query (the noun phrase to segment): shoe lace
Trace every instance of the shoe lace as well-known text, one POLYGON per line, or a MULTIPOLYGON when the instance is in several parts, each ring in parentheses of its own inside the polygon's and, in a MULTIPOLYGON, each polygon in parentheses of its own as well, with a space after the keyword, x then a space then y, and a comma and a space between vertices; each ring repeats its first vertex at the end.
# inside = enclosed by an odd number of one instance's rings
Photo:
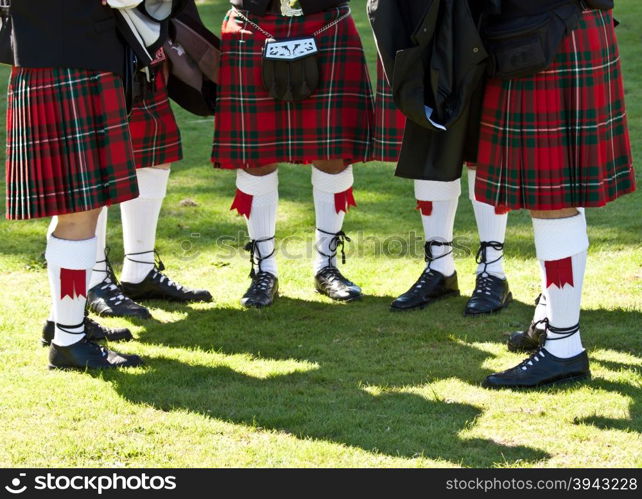
POLYGON ((274 240, 274 236, 266 238, 250 240, 245 246, 244 250, 249 252, 250 254, 251 271, 249 277, 253 279, 258 275, 264 273, 262 270, 261 265, 263 261, 273 256, 277 248, 275 248, 267 255, 262 255, 260 248, 259 243, 274 240), (255 265, 258 270, 258 273, 255 269, 255 265))
POLYGON ((531 367, 532 367, 542 359, 546 357, 545 356, 544 349, 540 347, 532 354, 530 356, 515 367, 514 370, 518 370, 527 371, 531 367))
POLYGON ((132 262, 144 264, 153 265, 152 274, 152 279, 157 281, 162 284, 165 284, 178 290, 182 290, 183 286, 175 282, 163 273, 166 267, 162 261, 157 250, 153 249, 154 250, 126 254, 125 257, 132 262), (154 261, 139 260, 131 258, 131 256, 150 254, 151 252, 154 256, 154 261))
POLYGON ((477 278, 475 290, 474 289, 473 294, 480 294, 491 295, 492 293, 493 280, 490 274, 484 273, 478 275, 477 278))
POLYGON ((108 349, 104 346, 98 344, 94 342, 89 340, 85 337, 81 341, 86 344, 93 350, 94 350, 99 353, 101 357, 106 358, 108 355, 108 349))
POLYGON ((267 291, 268 287, 270 286, 272 281, 272 277, 270 273, 266 272, 261 272, 261 271, 253 276, 252 287, 252 291, 267 291))
MULTIPOLYGON (((547 318, 535 322, 536 326, 541 323, 545 325, 545 337, 546 341, 552 341, 566 339, 578 333, 580 329, 580 324, 578 323, 573 326, 562 328, 552 326, 547 318), (559 335, 554 338, 550 337, 549 332, 559 335)), ((543 347, 538 348, 531 356, 514 368, 516 369, 520 369, 524 371, 535 365, 534 362, 539 362, 540 358, 544 358, 545 356, 543 347)))
POLYGON ((429 279, 435 275, 435 271, 434 271, 428 267, 422 273, 411 289, 410 292, 414 294, 420 292, 423 287, 427 285, 429 279))
POLYGON ((425 242, 424 248, 425 256, 425 261, 428 264, 426 270, 431 270, 431 264, 435 261, 445 257, 453 253, 453 248, 452 250, 453 243, 451 240, 450 242, 435 240, 430 240, 425 242), (433 256, 433 247, 444 247, 444 246, 452 248, 449 251, 437 257, 433 256))
POLYGON ((447 246, 452 248, 452 242, 448 242, 435 240, 429 240, 431 241, 426 241, 424 246, 426 267, 418 279, 409 291, 414 294, 420 291, 425 286, 431 278, 435 276, 435 272, 431 267, 432 262, 450 255, 453 251, 452 249, 448 252, 435 258, 433 254, 433 247, 442 247, 447 246))
POLYGON ((55 327, 67 334, 76 335, 85 335, 85 321, 81 322, 81 323, 73 325, 68 325, 59 323, 55 323, 55 327), (78 329, 82 329, 79 332, 78 329))
POLYGON ((353 240, 343 231, 335 232, 337 233, 329 232, 318 228, 315 230, 327 235, 333 236, 329 242, 328 247, 330 254, 327 254, 321 251, 315 243, 315 248, 317 252, 328 259, 328 267, 334 267, 331 260, 336 257, 339 250, 341 253, 341 260, 342 264, 346 264, 345 243, 353 240))
POLYGON ((105 263, 105 270, 93 268, 91 271, 105 273, 105 277, 100 285, 100 289, 107 292, 108 295, 107 300, 114 303, 116 306, 130 299, 124 295, 119 281, 116 276, 109 258, 110 251, 111 251, 109 247, 105 247, 105 252, 104 250, 105 258, 95 263, 105 263))
POLYGON ((504 247, 504 243, 501 243, 497 241, 482 241, 476 255, 476 263, 485 265, 482 271, 479 275, 483 275, 485 276, 490 275, 487 271, 488 266, 499 261, 503 258, 503 252, 499 257, 492 261, 488 261, 487 253, 487 249, 491 248, 497 251, 503 251, 504 247))
POLYGON ((338 268, 330 265, 321 270, 319 273, 323 275, 324 278, 331 282, 338 281, 347 282, 347 280, 341 273, 338 268))

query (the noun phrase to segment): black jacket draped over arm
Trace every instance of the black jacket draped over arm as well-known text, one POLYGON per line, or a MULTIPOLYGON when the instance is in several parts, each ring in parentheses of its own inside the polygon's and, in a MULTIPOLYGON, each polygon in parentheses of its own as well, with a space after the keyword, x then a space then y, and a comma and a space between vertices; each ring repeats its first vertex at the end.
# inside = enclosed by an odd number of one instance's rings
POLYGON ((481 0, 368 0, 368 11, 370 20, 387 77, 391 84, 396 105, 408 118, 396 175, 408 178, 441 181, 451 181, 460 177, 463 162, 476 160, 483 85, 487 56, 477 29, 481 0))

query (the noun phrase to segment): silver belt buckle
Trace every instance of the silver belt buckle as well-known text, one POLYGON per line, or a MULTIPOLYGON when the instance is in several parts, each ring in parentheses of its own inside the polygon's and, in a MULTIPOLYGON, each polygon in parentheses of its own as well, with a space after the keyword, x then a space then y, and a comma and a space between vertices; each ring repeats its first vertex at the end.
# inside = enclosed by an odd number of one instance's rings
POLYGON ((281 13, 283 16, 290 17, 300 16, 303 15, 303 10, 300 8, 293 8, 291 4, 296 4, 297 2, 290 0, 280 0, 281 9, 281 13))

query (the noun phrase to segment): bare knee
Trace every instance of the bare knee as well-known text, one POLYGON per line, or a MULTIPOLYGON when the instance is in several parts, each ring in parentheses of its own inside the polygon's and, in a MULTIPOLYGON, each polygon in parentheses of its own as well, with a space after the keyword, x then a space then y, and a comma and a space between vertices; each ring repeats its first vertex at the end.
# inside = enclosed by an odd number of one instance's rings
POLYGON ((559 210, 531 210, 531 217, 541 219, 558 219, 567 218, 575 216, 580 212, 575 208, 566 208, 559 210))
POLYGON ((270 174, 274 172, 278 169, 278 164, 275 163, 264 166, 255 168, 250 168, 243 170, 251 175, 256 176, 265 176, 270 174))
POLYGON ((95 236, 97 220, 101 210, 100 208, 93 210, 58 216, 58 221, 55 229, 53 235, 58 238, 70 240, 81 240, 93 238, 95 236))
POLYGON ((340 160, 315 160, 313 164, 319 170, 325 173, 332 174, 336 174, 340 173, 346 169, 350 165, 346 165, 344 161, 339 159, 340 160))

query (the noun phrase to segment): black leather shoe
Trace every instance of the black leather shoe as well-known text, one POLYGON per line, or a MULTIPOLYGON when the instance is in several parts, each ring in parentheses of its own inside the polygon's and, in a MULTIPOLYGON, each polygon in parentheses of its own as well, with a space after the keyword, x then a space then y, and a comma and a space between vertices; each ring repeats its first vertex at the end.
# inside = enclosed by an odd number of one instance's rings
POLYGON ((315 287, 318 292, 329 297, 334 300, 349 302, 361 298, 362 294, 361 288, 343 276, 339 270, 333 266, 326 266, 318 272, 315 278, 315 287))
POLYGON ((212 295, 208 290, 191 289, 176 283, 162 273, 163 268, 155 267, 148 274, 142 282, 138 283, 133 283, 121 282, 122 288, 126 295, 136 300, 143 300, 156 299, 183 302, 212 302, 212 295))
POLYGON ((137 355, 128 355, 115 352, 83 338, 81 341, 67 347, 58 346, 52 343, 50 346, 49 357, 49 369, 106 369, 124 367, 135 367, 143 364, 142 359, 137 355))
POLYGON ((103 316, 126 317, 135 317, 143 319, 151 319, 151 314, 147 308, 136 303, 125 295, 115 274, 109 258, 110 249, 106 246, 104 259, 96 263, 104 263, 106 268, 92 269, 96 273, 104 273, 105 277, 101 283, 89 289, 87 297, 88 309, 98 315, 103 316))
MULTIPOLYGON (((85 329, 85 337, 90 341, 98 341, 102 340, 113 341, 129 341, 134 338, 130 330, 126 328, 108 328, 101 325, 89 317, 85 317, 84 323, 85 329)), ((49 346, 54 337, 55 329, 55 323, 52 321, 46 321, 43 327, 41 342, 43 346, 49 346)))
POLYGON ((450 296, 458 296, 460 293, 458 286, 457 272, 448 277, 439 272, 429 268, 426 268, 418 279, 409 290, 393 301, 390 306, 392 311, 402 311, 416 309, 422 309, 427 305, 436 300, 450 296))
POLYGON ((567 359, 557 358, 542 347, 521 363, 514 367, 505 371, 487 376, 482 385, 487 388, 531 388, 558 383, 583 380, 590 378, 590 373, 588 357, 586 351, 567 359))
MULTIPOLYGON (((516 352, 520 351, 525 352, 533 351, 542 346, 546 339, 546 330, 547 320, 545 319, 535 322, 531 322, 531 323, 526 331, 518 331, 511 333, 507 342, 508 351, 516 352)), ((541 293, 536 299, 535 302, 536 307, 546 299, 541 293)))
POLYGON ((278 278, 269 272, 261 271, 253 275, 251 285, 241 299, 241 304, 248 308, 261 308, 270 306, 278 295, 278 278))
POLYGON ((106 278, 100 283, 89 290, 87 298, 87 304, 90 311, 100 316, 123 317, 133 317, 143 319, 150 319, 152 316, 149 310, 145 307, 135 302, 127 296, 113 276, 113 274, 108 274, 106 278))
POLYGON ((476 316, 484 314, 489 314, 497 312, 508 306, 512 300, 512 294, 510 291, 507 279, 502 279, 486 272, 483 272, 477 275, 475 289, 465 308, 465 316, 476 316))
POLYGON ((529 327, 526 331, 517 331, 512 333, 509 337, 507 344, 508 350, 514 352, 527 352, 535 350, 544 344, 546 337, 545 327, 542 327, 540 323, 531 323, 529 327))

